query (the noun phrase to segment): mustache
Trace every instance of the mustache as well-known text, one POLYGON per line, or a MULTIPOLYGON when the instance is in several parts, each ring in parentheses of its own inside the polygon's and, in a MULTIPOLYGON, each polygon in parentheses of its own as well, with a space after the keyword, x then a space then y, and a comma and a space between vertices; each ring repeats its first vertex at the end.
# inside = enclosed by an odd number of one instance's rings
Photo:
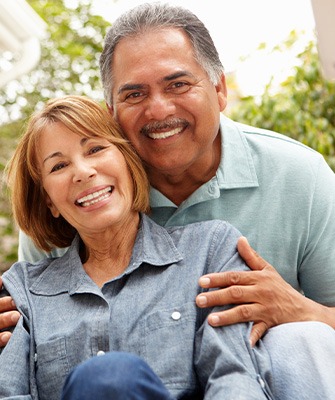
POLYGON ((172 118, 167 120, 161 121, 154 121, 147 124, 142 127, 140 131, 141 134, 146 134, 153 133, 158 131, 175 129, 176 128, 181 127, 185 128, 190 124, 187 120, 179 118, 172 118))

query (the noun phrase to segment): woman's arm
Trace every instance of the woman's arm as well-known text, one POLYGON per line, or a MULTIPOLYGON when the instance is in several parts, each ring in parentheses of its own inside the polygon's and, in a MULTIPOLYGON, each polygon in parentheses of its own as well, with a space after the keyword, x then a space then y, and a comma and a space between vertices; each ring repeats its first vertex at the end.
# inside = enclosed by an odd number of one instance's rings
POLYGON ((0 374, 0 398, 4 398, 18 396, 23 400, 31 400, 30 369, 30 337, 23 324, 23 317, 21 317, 15 328, 7 345, 3 350, 0 356, 1 373, 0 374))
POLYGON ((249 400, 273 399, 273 398, 266 379, 271 377, 271 364, 269 356, 266 352, 262 353, 262 362, 258 362, 256 350, 252 349, 249 340, 251 323, 237 324, 225 327, 213 328, 206 321, 198 332, 196 337, 195 356, 195 365, 199 379, 205 390, 204 399, 223 398, 249 400))
MULTIPOLYGON (((223 398, 252 400, 273 399, 267 381, 271 374, 271 360, 266 350, 262 355, 262 362, 258 362, 257 355, 257 350, 252 348, 249 338, 253 323, 241 323, 223 327, 214 328, 208 323, 211 313, 197 331, 195 341, 195 354, 194 363, 199 380, 205 392, 204 399, 223 398)), ((223 272, 238 273, 249 270, 237 251, 237 241, 240 233, 228 224, 222 222, 215 236, 208 257, 208 273, 223 272)), ((220 306, 207 311, 214 314, 220 311, 228 312, 232 309, 231 305, 220 306)))

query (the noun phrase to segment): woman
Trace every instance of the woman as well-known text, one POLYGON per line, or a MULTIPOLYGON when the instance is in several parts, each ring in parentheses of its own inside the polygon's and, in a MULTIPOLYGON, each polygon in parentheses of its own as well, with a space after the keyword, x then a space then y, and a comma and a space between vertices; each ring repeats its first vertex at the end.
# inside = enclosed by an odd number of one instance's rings
MULTIPOLYGON (((34 239, 41 249, 70 246, 65 255, 57 259, 47 259, 35 264, 17 263, 3 275, 4 284, 22 315, 9 343, 0 355, 0 398, 59 399, 66 378, 72 369, 84 361, 98 355, 116 352, 117 356, 125 356, 145 367, 149 373, 154 392, 146 386, 145 398, 236 398, 255 399, 270 398, 266 382, 270 368, 270 361, 260 342, 258 347, 252 349, 249 342, 250 324, 238 324, 223 328, 212 328, 205 320, 211 309, 197 309, 194 299, 200 291, 196 280, 205 273, 246 268, 235 249, 240 234, 227 223, 220 221, 197 223, 181 227, 162 228, 148 218, 148 182, 140 161, 106 111, 89 99, 75 95, 50 101, 42 110, 33 115, 8 167, 8 179, 12 192, 13 212, 19 227, 34 239)), ((130 385, 136 381, 134 372, 123 375, 130 385)), ((112 366, 111 375, 117 376, 119 363, 112 366)), ((133 389, 125 383, 124 391, 133 389)))

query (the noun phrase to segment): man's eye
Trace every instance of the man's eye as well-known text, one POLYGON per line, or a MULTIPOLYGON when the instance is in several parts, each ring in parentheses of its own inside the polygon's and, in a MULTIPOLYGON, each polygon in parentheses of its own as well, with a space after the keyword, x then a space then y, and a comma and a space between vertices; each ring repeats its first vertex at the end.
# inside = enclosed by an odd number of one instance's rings
POLYGON ((180 94, 183 93, 187 92, 190 88, 191 86, 189 83, 185 82, 175 82, 169 86, 168 90, 174 93, 180 94))
POLYGON ((127 94, 124 101, 127 103, 134 104, 136 104, 142 101, 144 98, 145 97, 143 93, 141 92, 133 92, 128 94, 127 94))

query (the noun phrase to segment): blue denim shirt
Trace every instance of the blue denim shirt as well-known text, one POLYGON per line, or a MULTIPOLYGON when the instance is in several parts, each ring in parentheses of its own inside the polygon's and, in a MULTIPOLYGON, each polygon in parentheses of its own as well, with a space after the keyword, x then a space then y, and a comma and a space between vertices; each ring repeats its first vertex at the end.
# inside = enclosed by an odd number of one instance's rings
POLYGON ((222 328, 213 328, 208 325, 206 318, 211 309, 198 309, 195 304, 195 297, 200 292, 197 280, 203 273, 247 268, 236 251, 236 241, 240 235, 238 231, 222 220, 191 224, 184 227, 162 228, 145 216, 143 216, 129 265, 123 274, 106 283, 100 289, 84 271, 78 252, 79 242, 78 236, 65 255, 58 259, 46 259, 36 264, 19 262, 3 275, 4 286, 12 296, 23 316, 14 331, 11 340, 0 356, 0 398, 10 398, 52 400, 59 399, 62 386, 67 375, 74 366, 99 353, 114 350, 128 351, 143 357, 158 375, 172 395, 178 399, 187 398, 221 399, 265 399, 266 377, 271 370, 270 362, 261 342, 256 349, 251 349, 249 342, 250 324, 238 324, 222 328))

